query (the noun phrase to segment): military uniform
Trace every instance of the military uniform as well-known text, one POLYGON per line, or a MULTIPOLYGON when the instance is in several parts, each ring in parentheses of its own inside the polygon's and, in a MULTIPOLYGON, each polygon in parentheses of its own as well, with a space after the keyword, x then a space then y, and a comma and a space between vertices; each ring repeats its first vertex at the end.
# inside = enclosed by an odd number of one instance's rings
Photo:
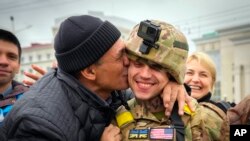
MULTIPOLYGON (((161 140, 198 141, 196 140, 207 141, 213 140, 224 141, 229 140, 229 127, 228 120, 225 113, 220 109, 210 103, 198 104, 198 102, 193 99, 193 105, 195 105, 195 111, 191 112, 187 107, 184 107, 185 112, 184 116, 178 116, 178 107, 174 107, 170 117, 166 117, 163 110, 160 116, 152 113, 145 108, 144 106, 139 104, 135 99, 128 101, 130 110, 125 109, 124 107, 120 107, 117 112, 116 118, 117 124, 121 129, 122 135, 122 139, 125 141, 131 140, 132 141, 146 141, 155 140, 153 141, 161 140)), ((164 69, 169 75, 169 81, 175 81, 179 84, 183 84, 183 81, 185 73, 185 64, 189 49, 185 35, 172 25, 162 21, 151 20, 153 21, 146 20, 135 26, 132 31, 126 43, 126 47, 128 58, 134 61, 138 61, 138 59, 143 59, 143 62, 152 68, 156 68, 164 69)), ((133 86, 130 87, 133 91, 133 86)))
MULTIPOLYGON (((128 103, 131 110, 126 110, 123 106, 118 109, 116 118, 119 126, 121 130, 122 136, 123 141, 148 141, 152 140, 156 141, 165 139, 166 140, 170 140, 177 141, 175 126, 172 124, 174 119, 170 120, 165 116, 160 120, 158 119, 143 106, 138 104, 135 99, 131 99, 128 103), (131 115, 128 114, 131 113, 131 115)), ((208 107, 203 105, 199 105, 194 99, 193 103, 195 106, 195 112, 190 112, 186 109, 184 114, 181 118, 184 123, 184 135, 185 141, 194 141, 198 140, 205 141, 213 141, 211 140, 225 141, 229 140, 229 126, 228 121, 225 116, 222 117, 219 112, 209 109, 211 108, 215 108, 217 107, 208 107)))

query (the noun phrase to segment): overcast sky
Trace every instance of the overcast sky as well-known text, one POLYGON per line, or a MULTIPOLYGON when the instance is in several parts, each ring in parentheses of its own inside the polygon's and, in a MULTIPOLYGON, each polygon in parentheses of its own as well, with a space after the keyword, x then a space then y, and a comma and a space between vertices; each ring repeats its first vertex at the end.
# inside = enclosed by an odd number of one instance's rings
POLYGON ((22 46, 28 46, 33 42, 50 43, 53 39, 52 28, 55 24, 55 19, 58 18, 73 15, 85 14, 89 11, 99 11, 104 12, 105 15, 110 16, 115 16, 127 19, 137 23, 142 20, 149 19, 157 19, 164 20, 177 26, 186 34, 189 39, 197 38, 198 37, 205 33, 211 32, 219 28, 229 27, 231 26, 250 23, 250 0, 0 0, 0 28, 12 30, 13 26, 10 19, 10 15, 14 17, 14 27, 16 34, 21 41, 22 46))

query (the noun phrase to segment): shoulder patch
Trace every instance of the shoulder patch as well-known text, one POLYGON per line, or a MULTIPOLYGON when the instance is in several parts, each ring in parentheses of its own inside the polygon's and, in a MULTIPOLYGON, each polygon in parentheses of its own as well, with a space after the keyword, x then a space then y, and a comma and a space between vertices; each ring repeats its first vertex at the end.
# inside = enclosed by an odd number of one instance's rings
POLYGON ((193 111, 191 111, 191 110, 185 102, 184 109, 184 113, 188 114, 189 115, 194 116, 195 115, 195 111, 197 107, 198 103, 196 99, 192 98, 191 103, 192 101, 192 105, 193 105, 195 110, 193 111))
POLYGON ((189 115, 194 116, 195 112, 191 111, 187 104, 185 104, 184 107, 184 112, 189 115))
POLYGON ((132 112, 126 111, 125 111, 121 113, 116 115, 116 119, 118 126, 119 127, 120 127, 126 124, 134 121, 134 119, 131 113, 132 112))
POLYGON ((171 127, 167 127, 165 128, 151 128, 150 131, 149 136, 150 134, 150 139, 153 140, 173 140, 175 135, 175 129, 171 127))
POLYGON ((148 135, 149 129, 131 129, 129 132, 128 140, 129 139, 148 139, 148 135))

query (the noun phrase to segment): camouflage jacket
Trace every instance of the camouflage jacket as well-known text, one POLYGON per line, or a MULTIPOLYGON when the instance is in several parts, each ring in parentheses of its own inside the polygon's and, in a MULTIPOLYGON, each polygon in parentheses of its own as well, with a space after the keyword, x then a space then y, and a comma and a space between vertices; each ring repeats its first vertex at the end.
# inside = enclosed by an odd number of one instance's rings
MULTIPOLYGON (((171 121, 166 117, 162 118, 162 120, 159 120, 143 106, 138 104, 134 98, 127 102, 129 103, 130 111, 126 110, 122 105, 117 111, 116 119, 117 123, 120 128, 122 133, 122 137, 123 141, 149 141, 156 138, 152 135, 157 134, 163 136, 167 138, 173 138, 170 140, 176 140, 176 133, 174 128, 175 127, 171 125, 171 121), (163 131, 169 132, 166 135, 163 131), (157 131, 155 129, 161 129, 157 131)), ((193 104, 195 105, 195 111, 192 113, 186 109, 184 114, 181 118, 184 124, 185 141, 210 141, 214 140, 221 141, 225 141, 229 140, 229 127, 228 120, 224 112, 220 109, 212 104, 208 103, 198 104, 196 100, 193 100, 193 104)))

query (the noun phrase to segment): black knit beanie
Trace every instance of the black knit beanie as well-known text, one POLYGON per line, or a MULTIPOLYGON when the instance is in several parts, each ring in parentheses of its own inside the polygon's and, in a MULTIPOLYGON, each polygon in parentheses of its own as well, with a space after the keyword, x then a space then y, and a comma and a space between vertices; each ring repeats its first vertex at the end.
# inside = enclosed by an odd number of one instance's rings
POLYGON ((55 51, 55 55, 58 62, 58 67, 64 71, 70 73, 77 72, 85 68, 94 63, 102 57, 113 45, 119 38, 121 34, 119 30, 113 25, 109 22, 100 20, 99 18, 87 15, 80 16, 74 16, 70 17, 61 23, 59 30, 55 38, 54 45, 55 51))

